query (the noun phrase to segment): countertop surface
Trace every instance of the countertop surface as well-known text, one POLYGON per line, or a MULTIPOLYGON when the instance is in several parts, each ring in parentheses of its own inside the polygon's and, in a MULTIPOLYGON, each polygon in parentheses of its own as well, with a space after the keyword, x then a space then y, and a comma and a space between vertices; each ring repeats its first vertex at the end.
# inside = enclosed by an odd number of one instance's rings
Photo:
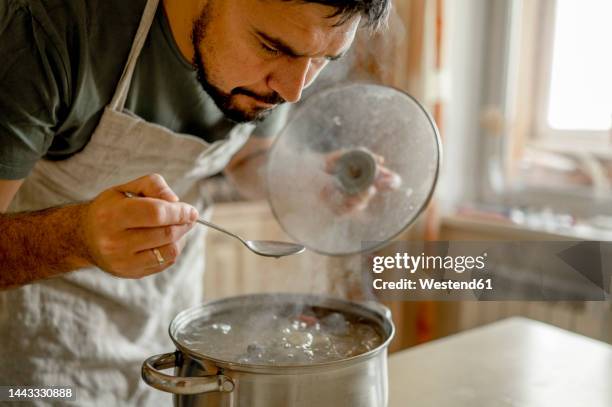
POLYGON ((607 344, 542 323, 523 318, 511 318, 467 331, 393 354, 389 358, 390 407, 495 407, 499 406, 548 407, 612 407, 612 346, 607 344))

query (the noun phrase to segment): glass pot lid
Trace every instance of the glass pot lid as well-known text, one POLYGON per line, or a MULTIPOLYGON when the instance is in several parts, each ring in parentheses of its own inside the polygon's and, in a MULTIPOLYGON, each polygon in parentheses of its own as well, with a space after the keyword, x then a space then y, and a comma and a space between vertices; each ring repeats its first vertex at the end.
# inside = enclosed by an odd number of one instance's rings
POLYGON ((438 176, 441 158, 441 146, 437 128, 429 114, 414 98, 394 88, 371 84, 349 84, 328 89, 309 97, 296 111, 271 148, 266 172, 269 202, 279 223, 291 237, 313 251, 330 255, 342 255, 372 250, 393 238, 413 222, 427 205, 433 193, 438 176))

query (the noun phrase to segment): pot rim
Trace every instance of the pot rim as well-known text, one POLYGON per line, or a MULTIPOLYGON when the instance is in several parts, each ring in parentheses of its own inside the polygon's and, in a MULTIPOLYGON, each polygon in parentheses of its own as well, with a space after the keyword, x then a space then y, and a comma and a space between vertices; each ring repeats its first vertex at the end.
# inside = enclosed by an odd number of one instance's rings
POLYGON ((388 311, 388 309, 379 303, 375 308, 366 304, 326 295, 315 294, 285 293, 262 293, 234 296, 205 302, 182 311, 177 314, 169 325, 168 332, 171 339, 180 352, 196 360, 213 362, 218 368, 236 371, 270 374, 280 374, 303 373, 307 371, 313 371, 335 369, 354 364, 373 358, 386 351, 395 334, 395 327, 391 319, 382 310, 388 311), (258 364, 250 364, 227 361, 191 349, 177 340, 173 332, 178 330, 177 325, 183 322, 199 310, 216 306, 220 306, 226 303, 262 299, 267 297, 286 300, 294 303, 297 296, 305 303, 324 306, 325 303, 332 303, 341 304, 354 310, 357 315, 365 316, 369 315, 383 330, 386 336, 385 340, 377 347, 367 352, 347 358, 331 361, 308 364, 282 365, 258 364), (372 317, 376 315, 378 320, 372 317))

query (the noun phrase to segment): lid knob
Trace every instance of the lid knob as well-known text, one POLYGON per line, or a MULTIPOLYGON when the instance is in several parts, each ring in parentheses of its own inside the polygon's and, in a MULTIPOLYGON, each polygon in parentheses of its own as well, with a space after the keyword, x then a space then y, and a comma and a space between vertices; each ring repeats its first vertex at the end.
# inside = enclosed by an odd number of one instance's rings
POLYGON ((376 161, 372 153, 365 149, 353 149, 342 154, 335 163, 333 172, 336 177, 340 187, 346 194, 355 195, 366 190, 374 183, 377 173, 377 166, 376 161))

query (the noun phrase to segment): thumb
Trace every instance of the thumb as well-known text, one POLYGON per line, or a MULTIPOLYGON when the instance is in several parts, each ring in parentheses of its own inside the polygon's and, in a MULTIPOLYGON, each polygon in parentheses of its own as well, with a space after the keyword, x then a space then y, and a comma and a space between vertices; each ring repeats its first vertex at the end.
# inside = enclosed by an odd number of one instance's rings
POLYGON ((162 176, 158 174, 150 174, 116 187, 116 190, 123 193, 130 193, 138 196, 154 198, 165 200, 171 202, 176 202, 180 199, 177 196, 168 185, 162 176))

